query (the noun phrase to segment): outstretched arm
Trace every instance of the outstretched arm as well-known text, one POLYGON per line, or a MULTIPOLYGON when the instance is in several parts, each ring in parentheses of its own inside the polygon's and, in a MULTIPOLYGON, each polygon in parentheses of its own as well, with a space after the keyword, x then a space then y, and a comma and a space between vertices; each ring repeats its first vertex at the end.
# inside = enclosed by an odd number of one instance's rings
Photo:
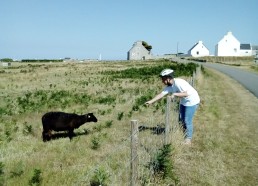
POLYGON ((161 93, 157 95, 152 99, 150 100, 145 103, 147 105, 149 105, 157 101, 166 95, 161 93))
MULTIPOLYGON (((159 100, 165 96, 166 94, 161 93, 157 95, 152 99, 150 100, 145 103, 146 105, 150 105, 155 102, 159 100)), ((180 98, 189 96, 190 95, 186 92, 188 91, 183 91, 185 92, 178 93, 174 93, 170 96, 172 100, 174 97, 178 97, 180 98)))

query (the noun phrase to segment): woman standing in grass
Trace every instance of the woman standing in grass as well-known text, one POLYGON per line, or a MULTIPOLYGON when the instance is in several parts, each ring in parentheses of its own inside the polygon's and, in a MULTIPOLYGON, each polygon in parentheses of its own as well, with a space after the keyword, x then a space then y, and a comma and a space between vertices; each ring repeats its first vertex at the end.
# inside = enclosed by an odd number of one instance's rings
POLYGON ((179 117, 181 122, 182 122, 185 133, 185 144, 191 145, 191 142, 193 134, 193 119, 195 112, 198 107, 200 100, 198 93, 188 82, 182 79, 173 77, 173 70, 171 69, 164 69, 160 74, 162 81, 166 86, 161 93, 157 95, 152 99, 148 101, 144 104, 149 105, 159 100, 166 95, 170 93, 172 93, 171 98, 178 97, 180 98, 180 108, 179 117))

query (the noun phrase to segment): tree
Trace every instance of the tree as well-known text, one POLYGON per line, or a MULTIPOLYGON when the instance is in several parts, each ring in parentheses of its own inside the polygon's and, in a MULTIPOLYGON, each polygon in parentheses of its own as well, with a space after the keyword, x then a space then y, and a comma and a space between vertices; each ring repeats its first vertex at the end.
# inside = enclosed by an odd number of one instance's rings
POLYGON ((0 59, 0 61, 5 62, 13 62, 13 59, 9 58, 2 58, 4 59, 0 59))
POLYGON ((144 41, 142 41, 142 45, 149 51, 151 51, 152 47, 151 45, 148 45, 148 43, 144 41))

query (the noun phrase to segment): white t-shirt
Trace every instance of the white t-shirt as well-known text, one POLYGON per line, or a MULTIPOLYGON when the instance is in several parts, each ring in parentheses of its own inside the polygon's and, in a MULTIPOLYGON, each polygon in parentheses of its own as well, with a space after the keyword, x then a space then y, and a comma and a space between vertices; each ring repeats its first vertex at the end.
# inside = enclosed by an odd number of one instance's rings
POLYGON ((168 86, 163 89, 162 94, 167 95, 165 94, 172 93, 178 93, 186 91, 189 96, 180 98, 180 104, 181 104, 185 106, 192 106, 200 103, 200 99, 198 93, 188 82, 183 79, 178 78, 174 78, 174 82, 172 86, 168 86))

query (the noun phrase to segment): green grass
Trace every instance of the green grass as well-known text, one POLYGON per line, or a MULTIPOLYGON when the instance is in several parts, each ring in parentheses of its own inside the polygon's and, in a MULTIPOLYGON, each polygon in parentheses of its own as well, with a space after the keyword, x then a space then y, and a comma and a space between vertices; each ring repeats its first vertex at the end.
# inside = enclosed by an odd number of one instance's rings
POLYGON ((253 70, 257 73, 258 73, 258 65, 252 65, 251 68, 253 70))
MULTIPOLYGON (((163 144, 164 136, 153 134, 151 128, 164 125, 165 99, 151 107, 146 107, 142 104, 161 90, 163 86, 158 77, 160 69, 171 66, 181 72, 177 75, 185 77, 189 74, 181 73, 186 66, 162 61, 146 61, 142 62, 120 62, 70 63, 39 64, 13 63, 11 68, 0 67, 0 117, 0 183, 7 185, 24 185, 35 184, 42 185, 88 185, 92 183, 101 183, 109 185, 129 185, 130 155, 130 123, 131 119, 137 119, 140 125, 150 128, 139 132, 139 156, 140 160, 139 175, 140 183, 145 184, 167 185, 169 181, 161 177, 153 179, 153 176, 147 168, 148 164, 163 144), (49 142, 44 143, 41 138, 41 117, 46 111, 55 111, 74 112, 80 115, 92 111, 97 117, 99 122, 86 124, 74 131, 77 135, 72 141, 64 134, 49 142), (134 77, 124 73, 133 73, 134 71, 148 74, 134 77)), ((257 132, 255 126, 257 122, 257 99, 251 98, 249 94, 225 77, 206 69, 196 84, 201 96, 202 100, 195 119, 194 145, 190 148, 181 145, 183 138, 180 128, 176 125, 170 138, 173 149, 173 153, 169 155, 173 164, 173 176, 177 178, 180 185, 255 185, 257 172, 256 165, 257 144, 256 140, 257 132), (222 78, 224 83, 218 83, 222 78)), ((173 123, 178 122, 174 116, 173 123)), ((195 67, 190 67, 187 72, 195 67)), ((177 112, 172 114, 177 117, 177 112)))
MULTIPOLYGON (((176 68, 176 65, 167 61, 149 62, 113 62, 74 64, 70 63, 40 64, 13 63, 12 68, 3 68, 4 72, 0 74, 1 99, 0 106, 0 139, 2 170, 1 181, 8 185, 26 185, 30 184, 57 185, 89 184, 93 178, 110 175, 109 184, 129 183, 130 151, 130 120, 136 118, 142 123, 146 124, 146 118, 152 118, 153 122, 146 125, 156 125, 165 119, 161 111, 154 108, 146 108, 144 105, 146 89, 153 95, 163 87, 158 79, 159 69, 172 65, 176 68), (78 114, 84 114, 91 111, 98 117, 99 123, 88 123, 75 130, 76 136, 71 142, 65 133, 56 134, 56 138, 44 144, 41 137, 42 130, 41 121, 42 114, 49 111, 55 111, 74 112, 78 114), (141 72, 141 76, 117 77, 117 74, 133 74, 133 69, 137 67, 141 72), (158 70, 148 72, 148 77, 142 72, 153 67, 158 70), (100 166, 106 170, 101 170, 98 175, 94 175, 100 166), (150 83, 157 86, 149 87, 150 83)), ((154 148, 158 149, 162 143, 162 137, 158 136, 154 139, 141 142, 145 145, 156 143, 154 148)), ((144 161, 141 166, 147 165, 149 153, 144 161)), ((149 139, 149 132, 142 136, 149 139)), ((180 68, 187 67, 187 65, 180 65, 180 68)), ((193 70, 194 66, 185 71, 193 70)))

